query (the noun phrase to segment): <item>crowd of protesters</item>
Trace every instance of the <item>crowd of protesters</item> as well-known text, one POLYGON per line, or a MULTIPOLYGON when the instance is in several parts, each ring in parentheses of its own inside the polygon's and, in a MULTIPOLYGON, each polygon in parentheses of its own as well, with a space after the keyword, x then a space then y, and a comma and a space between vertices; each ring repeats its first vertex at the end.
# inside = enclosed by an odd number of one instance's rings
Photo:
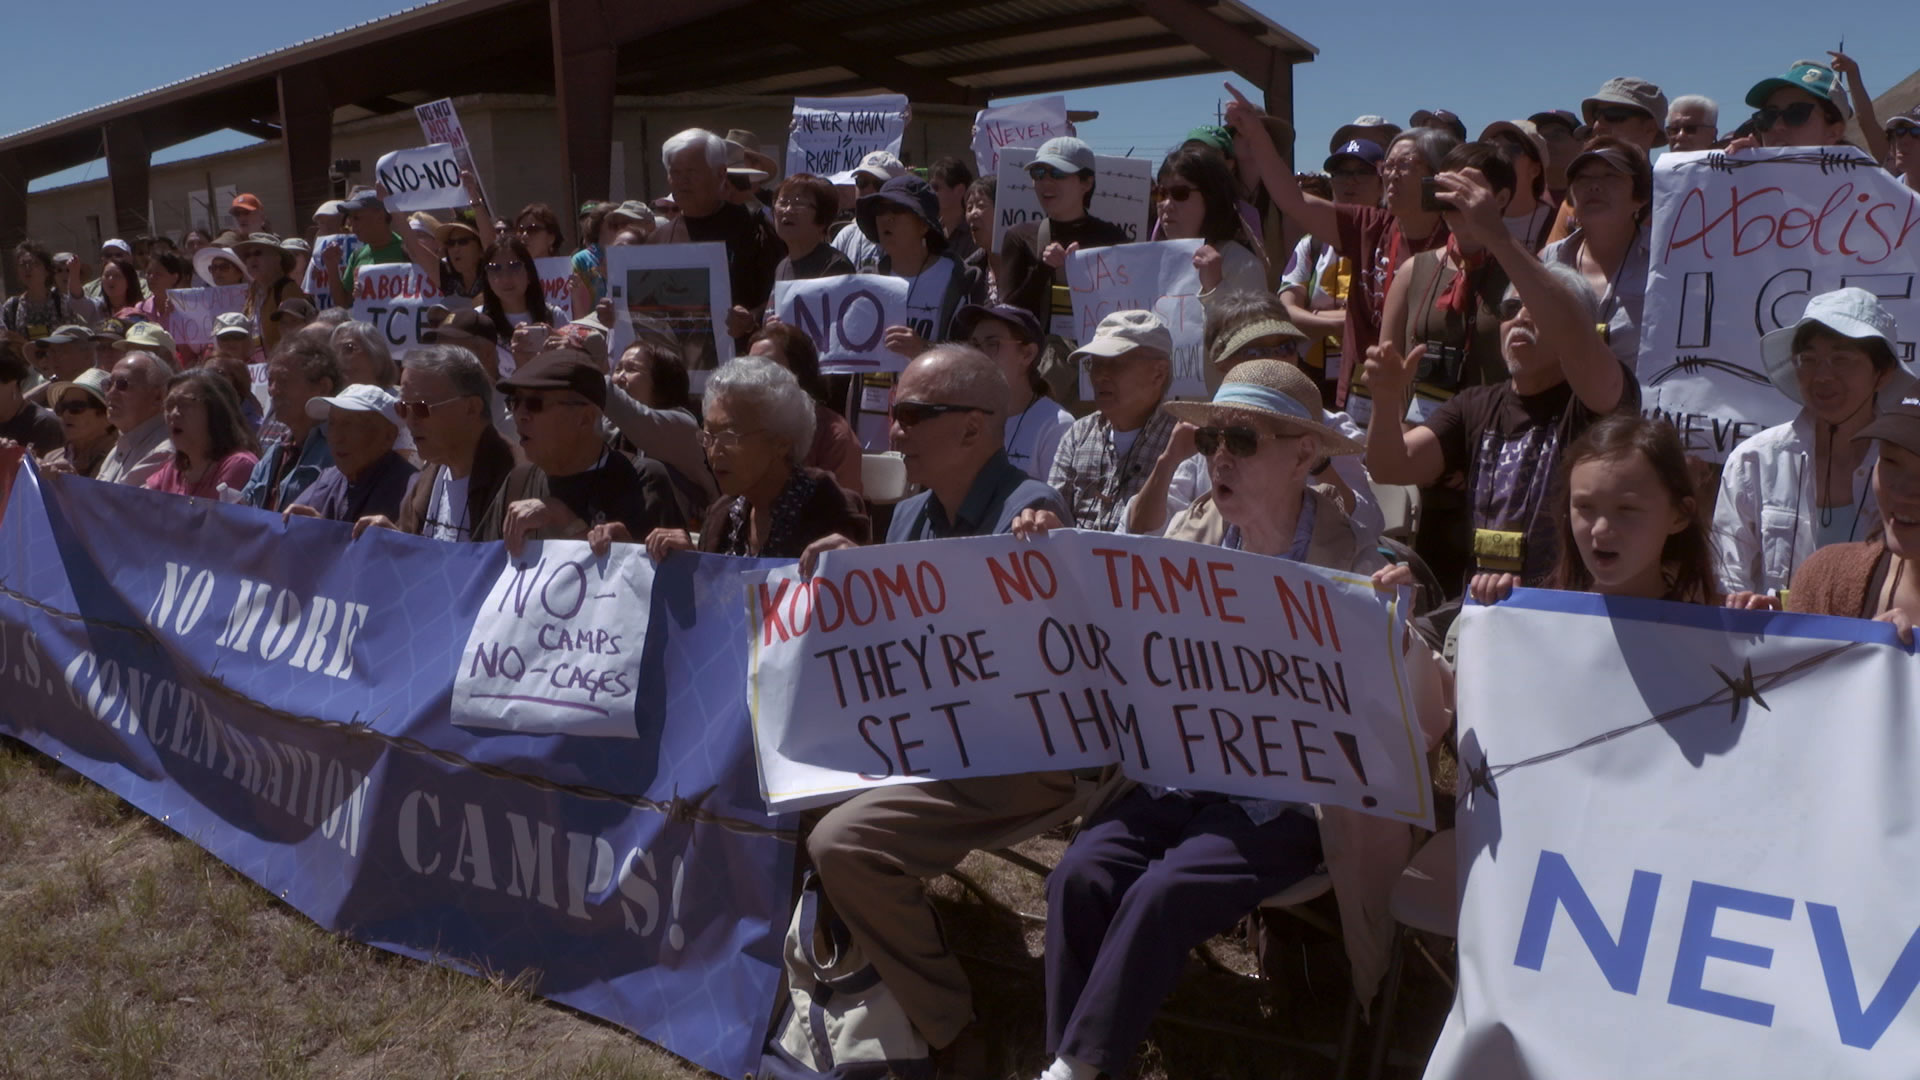
MULTIPOLYGON (((569 538, 643 545, 655 560, 683 551, 799 559, 803 573, 837 547, 1073 528, 1156 534, 1373 575, 1380 587, 1416 586, 1431 665, 1444 669, 1448 623, 1462 602, 1498 603, 1518 586, 1883 619, 1907 641, 1920 610, 1920 524, 1920 404, 1887 310, 1860 288, 1812 296, 1800 320, 1765 336, 1757 362, 1799 414, 1733 448, 1722 468, 1689 459, 1670 425, 1641 417, 1636 362, 1648 279, 1652 150, 1837 145, 1857 118, 1869 153, 1920 193, 1920 108, 1880 123, 1847 56, 1759 79, 1745 99, 1753 115, 1724 134, 1717 104, 1632 77, 1610 79, 1574 111, 1549 108, 1470 131, 1452 112, 1421 110, 1406 128, 1367 114, 1335 132, 1322 172, 1295 171, 1284 130, 1241 98, 1165 155, 1152 188, 1154 238, 1194 240, 1205 324, 1205 399, 1171 402, 1173 336, 1151 311, 1116 312, 1075 342, 1064 269, 1072 252, 1129 241, 1121 227, 1092 216, 1095 153, 1071 135, 1040 145, 1028 170, 1042 214, 991 244, 996 182, 947 157, 919 173, 880 151, 843 176, 777 175, 750 132, 683 131, 659 148, 670 194, 654 203, 587 204, 571 222, 541 203, 498 217, 483 203, 449 221, 396 218, 374 190, 322 205, 309 239, 278 235, 251 194, 234 199, 228 233, 102 244, 98 274, 29 240, 12 253, 21 291, 0 307, 0 432, 55 472, 451 542, 569 538), (846 382, 823 376, 816 342, 772 316, 774 283, 849 274, 906 278, 909 320, 884 332, 903 369, 891 391, 889 436, 912 494, 868 492, 846 382), (644 335, 613 355, 607 267, 612 247, 705 241, 725 244, 737 353, 694 393, 686 351, 644 335), (404 356, 347 314, 358 272, 396 262, 418 265, 454 303, 404 356), (220 317, 211 347, 178 347, 168 330, 170 290, 245 284, 245 310, 220 317), (553 317, 534 260, 567 255, 571 227, 573 321, 553 317), (1395 533, 1382 497, 1418 488, 1418 528, 1395 533), (1290 247, 1268 247, 1262 208, 1285 220, 1290 247)), ((981 849, 1080 818, 1083 826, 1048 884, 1046 1078, 1121 1073, 1191 948, 1320 866, 1332 874, 1361 995, 1380 980, 1381 887, 1422 841, 1403 825, 1311 807, 1140 787, 1095 792, 1066 772, 876 788, 811 821, 806 849, 830 902, 918 1034, 956 1076, 978 1038, 968 983, 928 904, 923 882, 981 849)), ((1449 702, 1420 703, 1430 738, 1445 738, 1449 702)))

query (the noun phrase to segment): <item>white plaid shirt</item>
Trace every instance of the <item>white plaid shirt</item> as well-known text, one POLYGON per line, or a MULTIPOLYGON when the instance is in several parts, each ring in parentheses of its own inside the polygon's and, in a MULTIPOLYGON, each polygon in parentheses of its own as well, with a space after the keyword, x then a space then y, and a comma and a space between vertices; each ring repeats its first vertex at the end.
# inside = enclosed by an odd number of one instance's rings
POLYGON ((1165 411, 1156 411, 1147 421, 1124 456, 1116 451, 1112 425, 1099 411, 1079 419, 1066 431, 1056 451, 1049 482, 1072 507, 1077 528, 1118 532, 1128 500, 1140 489, 1171 437, 1177 422, 1165 411))

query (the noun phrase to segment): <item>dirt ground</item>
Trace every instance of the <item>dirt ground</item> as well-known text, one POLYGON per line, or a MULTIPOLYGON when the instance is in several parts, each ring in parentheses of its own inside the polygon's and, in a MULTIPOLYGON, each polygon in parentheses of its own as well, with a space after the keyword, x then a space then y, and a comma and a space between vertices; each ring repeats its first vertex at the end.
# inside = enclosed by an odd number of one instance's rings
MULTIPOLYGON (((537 998, 512 973, 481 979, 388 954, 326 932, 118 798, 9 740, 0 739, 0 1078, 413 1078, 553 1077, 586 1080, 666 1080, 710 1075, 620 1030, 537 998)), ((1282 914, 1276 922, 1283 940, 1269 961, 1282 977, 1256 981, 1254 955, 1238 932, 1215 939, 1192 965, 1145 1041, 1135 1075, 1155 1080, 1301 1080, 1331 1076, 1348 996, 1338 943, 1300 920, 1282 914)), ((933 886, 947 931, 972 975, 993 1076, 1029 1080, 1043 1068, 1040 935, 1045 908, 1042 878, 993 855, 979 854, 933 886)), ((1424 961, 1410 958, 1388 1077, 1416 1077, 1445 1012, 1449 992, 1424 961)), ((1023 844, 1022 853, 1050 865, 1064 841, 1055 836, 1023 844)))

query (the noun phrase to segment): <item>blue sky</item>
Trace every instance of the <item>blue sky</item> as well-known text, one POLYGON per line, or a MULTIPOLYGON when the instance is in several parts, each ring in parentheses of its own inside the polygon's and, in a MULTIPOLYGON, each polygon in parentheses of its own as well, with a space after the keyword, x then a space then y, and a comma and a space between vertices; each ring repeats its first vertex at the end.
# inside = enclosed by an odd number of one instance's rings
MULTIPOLYGON (((1445 5, 1380 0, 1361 9, 1347 3, 1300 5, 1254 0, 1253 5, 1321 49, 1317 62, 1296 68, 1295 89, 1302 164, 1310 164, 1337 125, 1369 111, 1402 124, 1416 108, 1450 108, 1476 133, 1487 122, 1553 107, 1571 108, 1612 75, 1639 75, 1660 84, 1672 96, 1697 91, 1721 101, 1728 129, 1748 112, 1738 101, 1750 84, 1803 57, 1820 59, 1843 38, 1876 95, 1905 78, 1920 61, 1920 20, 1910 0, 1855 0, 1820 16, 1815 4, 1613 1, 1590 15, 1547 15, 1548 5, 1510 0, 1445 5)), ((150 0, 101 0, 87 9, 86 25, 118 30, 85 34, 85 49, 15 47, 9 58, 12 93, 0 95, 0 133, 12 132, 400 9, 395 0, 330 0, 329 4, 259 4, 257 0, 176 0, 157 9, 150 0)), ((1223 95, 1220 77, 1195 77, 1074 92, 1068 104, 1103 114, 1082 131, 1101 153, 1159 156, 1196 123, 1210 122, 1223 95)), ((8 13, 8 36, 14 43, 75 41, 72 8, 29 2, 8 13)), ((245 144, 245 136, 220 133, 159 152, 156 160, 171 160, 245 144)), ((35 181, 35 188, 104 174, 103 163, 35 181)))

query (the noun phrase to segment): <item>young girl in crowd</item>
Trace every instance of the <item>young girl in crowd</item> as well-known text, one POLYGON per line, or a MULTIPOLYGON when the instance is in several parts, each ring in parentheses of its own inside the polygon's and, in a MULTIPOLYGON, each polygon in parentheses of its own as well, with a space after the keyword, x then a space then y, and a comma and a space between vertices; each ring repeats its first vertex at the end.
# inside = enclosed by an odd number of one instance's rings
MULTIPOLYGON (((1646 599, 1708 604, 1720 602, 1707 530, 1700 519, 1693 480, 1680 439, 1670 423, 1617 413, 1596 423, 1568 450, 1561 487, 1565 494, 1559 517, 1559 561, 1544 583, 1549 588, 1646 599)), ((1511 573, 1482 573, 1473 578, 1469 592, 1478 603, 1493 604, 1508 597, 1520 579, 1511 573)))

